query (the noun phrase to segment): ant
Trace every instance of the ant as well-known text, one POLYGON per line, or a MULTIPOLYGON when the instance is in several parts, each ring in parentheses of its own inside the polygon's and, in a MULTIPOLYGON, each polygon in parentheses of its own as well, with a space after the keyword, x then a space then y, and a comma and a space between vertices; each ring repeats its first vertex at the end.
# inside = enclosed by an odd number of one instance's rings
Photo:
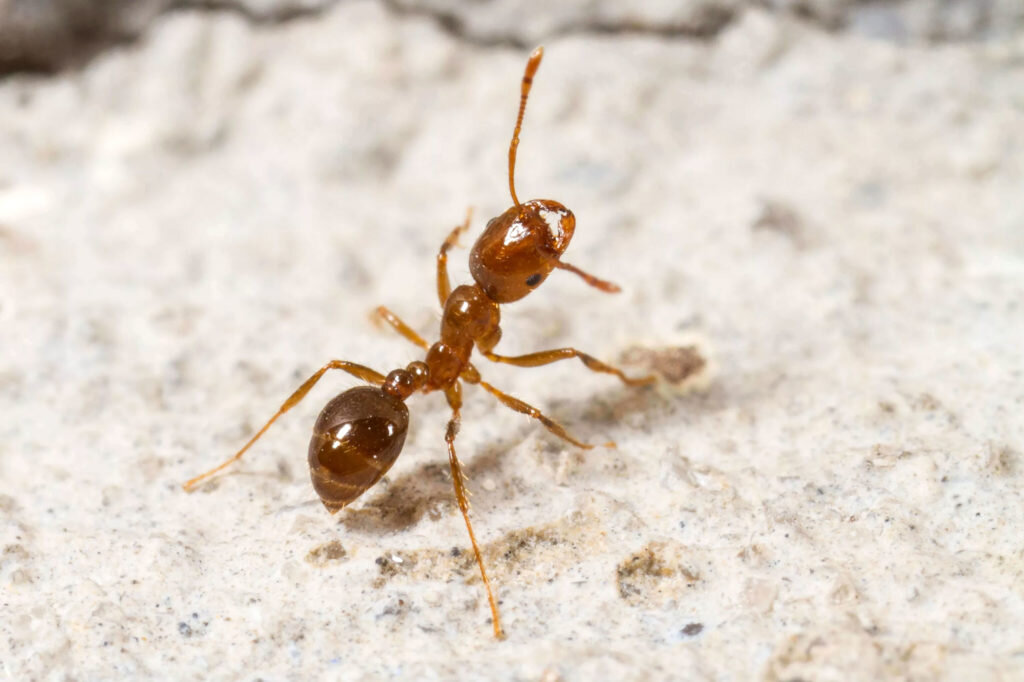
POLYGON ((327 402, 315 423, 308 453, 313 486, 329 513, 336 514, 379 481, 400 454, 407 432, 409 413, 404 401, 415 392, 443 391, 452 412, 445 437, 456 501, 463 516, 490 606, 495 638, 503 638, 498 609, 470 520, 465 478, 455 450, 462 400, 461 382, 480 386, 507 407, 540 421, 551 433, 583 449, 595 447, 571 436, 563 427, 526 402, 505 393, 484 381, 470 359, 474 347, 489 361, 521 367, 535 367, 577 357, 589 370, 615 375, 628 386, 653 383, 654 375, 635 379, 575 348, 560 348, 517 356, 504 356, 492 352, 501 338, 500 305, 520 300, 537 288, 555 268, 579 275, 587 284, 607 293, 620 292, 619 286, 591 275, 561 260, 576 228, 574 214, 558 201, 541 199, 520 203, 514 188, 514 166, 525 109, 534 76, 544 55, 540 46, 529 57, 522 80, 520 104, 509 151, 509 187, 514 206, 489 222, 470 253, 470 271, 475 283, 451 288, 447 268, 447 253, 471 222, 471 209, 462 224, 452 230, 441 246, 437 258, 436 288, 443 311, 440 340, 431 345, 387 308, 379 306, 375 313, 401 335, 427 352, 425 358, 385 375, 357 363, 331 359, 300 386, 256 434, 231 459, 183 484, 187 491, 240 458, 280 416, 299 403, 328 370, 341 369, 370 385, 351 388, 327 402))

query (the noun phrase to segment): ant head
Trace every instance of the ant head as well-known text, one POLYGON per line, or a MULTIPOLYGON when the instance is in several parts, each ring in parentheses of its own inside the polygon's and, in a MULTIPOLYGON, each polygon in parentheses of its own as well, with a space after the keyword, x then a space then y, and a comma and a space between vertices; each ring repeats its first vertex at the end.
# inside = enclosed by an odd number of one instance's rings
POLYGON ((521 299, 538 287, 559 264, 559 258, 569 245, 575 229, 575 218, 571 211, 555 200, 533 200, 513 207, 489 222, 484 232, 474 246, 470 255, 470 271, 474 279, 490 299, 498 303, 508 303, 521 299))
POLYGON ((520 104, 509 151, 508 175, 510 192, 514 205, 502 214, 491 220, 473 248, 470 257, 470 270, 473 277, 489 298, 498 303, 507 303, 521 299, 539 286, 559 263, 558 259, 568 246, 575 228, 575 217, 562 203, 551 200, 533 200, 521 204, 515 192, 514 175, 516 155, 526 104, 534 76, 543 56, 543 47, 538 47, 530 56, 522 79, 520 104))
POLYGON ((519 138, 526 104, 534 76, 543 56, 543 49, 539 46, 530 56, 522 79, 520 104, 509 152, 508 178, 510 192, 514 205, 501 215, 491 220, 470 254, 470 270, 474 279, 489 298, 497 303, 508 303, 521 299, 540 285, 555 268, 567 270, 583 278, 589 285, 610 293, 619 291, 618 286, 588 274, 560 260, 574 233, 575 219, 571 211, 559 202, 551 200, 536 200, 520 203, 515 192, 514 171, 519 138))

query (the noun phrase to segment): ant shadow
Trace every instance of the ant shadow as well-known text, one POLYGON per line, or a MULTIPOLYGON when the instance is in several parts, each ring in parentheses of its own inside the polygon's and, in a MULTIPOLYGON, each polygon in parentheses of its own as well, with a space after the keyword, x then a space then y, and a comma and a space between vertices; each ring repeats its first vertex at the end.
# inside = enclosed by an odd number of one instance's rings
MULTIPOLYGON (((373 495, 359 506, 347 508, 341 512, 338 524, 351 531, 375 535, 382 535, 409 529, 427 517, 435 521, 458 513, 448 464, 445 457, 420 464, 412 470, 395 477, 386 477, 377 485, 373 495)), ((573 413, 569 399, 551 402, 546 411, 579 426, 589 425, 590 439, 596 442, 603 426, 610 427, 618 424, 627 416, 638 413, 644 414, 645 428, 656 429, 660 423, 679 420, 682 415, 697 422, 703 414, 725 408, 729 402, 724 394, 713 387, 708 391, 667 397, 650 388, 634 389, 622 387, 593 396, 584 410, 573 413)), ((462 455, 463 469, 470 483, 489 475, 499 478, 508 474, 504 471, 510 452, 543 428, 538 423, 528 423, 504 439, 468 456, 462 455)), ((438 447, 439 456, 444 450, 443 444, 438 447)), ((545 433, 542 438, 558 439, 545 433)))
MULTIPOLYGON (((358 507, 347 508, 341 512, 338 523, 351 531, 380 535, 405 530, 418 524, 425 516, 435 521, 458 512, 449 465, 446 458, 423 463, 413 470, 393 478, 387 477, 377 484, 385 486, 383 492, 378 492, 358 507)), ((512 440, 492 445, 472 455, 471 459, 461 458, 463 471, 469 482, 502 471, 504 457, 518 444, 512 440)))
MULTIPOLYGON (((619 387, 594 395, 577 417, 580 423, 586 423, 596 430, 601 427, 617 430, 622 422, 632 422, 633 415, 643 415, 642 427, 631 427, 635 430, 655 430, 664 423, 698 422, 706 415, 729 408, 731 404, 727 392, 715 381, 707 389, 676 394, 659 392, 655 387, 631 388, 619 387)), ((552 409, 559 409, 567 399, 551 402, 552 409)))

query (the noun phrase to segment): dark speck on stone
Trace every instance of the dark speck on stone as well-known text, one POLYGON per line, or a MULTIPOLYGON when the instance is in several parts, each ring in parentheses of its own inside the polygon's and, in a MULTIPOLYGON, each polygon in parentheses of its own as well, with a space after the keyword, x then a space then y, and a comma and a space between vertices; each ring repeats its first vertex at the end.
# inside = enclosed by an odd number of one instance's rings
POLYGON ((704 628, 703 624, 699 623, 688 623, 682 630, 682 634, 686 636, 695 636, 701 633, 704 628))
POLYGON ((185 637, 191 637, 192 633, 191 627, 185 622, 180 622, 178 625, 178 629, 180 634, 185 637))

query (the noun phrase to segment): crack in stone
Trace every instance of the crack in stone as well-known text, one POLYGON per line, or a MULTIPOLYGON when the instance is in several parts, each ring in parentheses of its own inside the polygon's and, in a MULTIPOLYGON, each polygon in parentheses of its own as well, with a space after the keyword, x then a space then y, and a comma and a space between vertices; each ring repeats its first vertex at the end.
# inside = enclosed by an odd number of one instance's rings
POLYGON ((233 0, 177 0, 168 7, 168 11, 183 10, 218 12, 227 12, 236 14, 255 25, 278 25, 308 18, 314 18, 333 8, 338 0, 333 0, 316 5, 304 6, 287 6, 275 8, 265 13, 257 12, 246 4, 233 0))
POLYGON ((665 38, 686 38, 704 40, 713 39, 735 20, 739 14, 734 7, 716 6, 704 6, 697 17, 688 21, 668 22, 659 24, 636 21, 615 22, 596 20, 575 22, 571 21, 547 30, 542 36, 528 38, 511 31, 503 33, 491 33, 479 32, 469 29, 461 14, 452 11, 407 4, 400 0, 381 0, 384 7, 395 16, 406 17, 411 16, 431 18, 445 33, 462 42, 479 47, 510 47, 518 49, 529 49, 553 36, 582 35, 647 35, 665 38))
MULTIPOLYGON (((912 0, 726 0, 702 2, 690 17, 673 21, 617 20, 572 16, 529 37, 520 24, 499 25, 491 30, 469 26, 468 13, 456 4, 451 7, 426 6, 412 0, 379 0, 383 8, 393 17, 424 17, 457 41, 478 47, 528 49, 557 35, 639 35, 668 39, 713 40, 741 17, 746 9, 758 7, 775 15, 788 16, 827 32, 853 31, 899 42, 911 37, 933 43, 984 38, 992 34, 995 23, 993 4, 999 0, 983 0, 977 7, 966 0, 934 0, 925 6, 928 26, 912 36, 906 35, 904 8, 923 7, 912 0), (959 9, 971 16, 954 17, 959 9)), ((272 26, 316 17, 334 8, 341 0, 321 0, 307 4, 272 5, 264 12, 241 0, 114 0, 100 13, 86 0, 0 0, 0 76, 30 72, 54 74, 68 68, 79 68, 106 49, 134 42, 159 16, 176 11, 231 12, 258 26, 272 26)), ((1005 30, 1024 28, 1024 15, 1005 30)))

